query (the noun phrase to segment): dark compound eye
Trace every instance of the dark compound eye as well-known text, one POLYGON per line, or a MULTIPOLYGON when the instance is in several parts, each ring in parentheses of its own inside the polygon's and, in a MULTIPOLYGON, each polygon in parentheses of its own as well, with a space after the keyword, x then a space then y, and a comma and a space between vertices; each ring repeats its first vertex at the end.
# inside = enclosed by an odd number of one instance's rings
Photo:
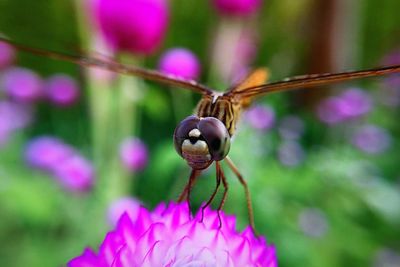
POLYGON ((212 156, 213 160, 219 161, 226 157, 230 149, 230 136, 224 124, 219 120, 212 117, 208 117, 201 120, 198 124, 198 129, 200 130, 201 134, 208 145, 209 150, 212 156))
POLYGON ((194 116, 190 116, 181 121, 180 123, 176 128, 174 134, 174 144, 175 148, 178 153, 178 154, 182 156, 182 144, 184 140, 188 138, 189 132, 194 129, 197 128, 200 120, 198 117, 194 116))

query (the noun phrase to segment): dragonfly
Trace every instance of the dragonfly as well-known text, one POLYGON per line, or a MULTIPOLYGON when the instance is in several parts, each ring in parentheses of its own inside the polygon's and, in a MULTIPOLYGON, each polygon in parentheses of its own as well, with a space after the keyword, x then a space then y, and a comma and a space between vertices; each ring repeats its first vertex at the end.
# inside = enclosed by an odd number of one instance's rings
POLYGON ((219 214, 223 207, 226 200, 229 186, 224 172, 221 166, 222 161, 226 162, 243 187, 247 203, 248 219, 251 227, 255 233, 254 217, 249 188, 245 179, 228 155, 231 145, 231 140, 235 132, 237 123, 243 111, 250 106, 255 99, 273 93, 299 89, 309 89, 357 79, 400 73, 400 65, 395 65, 362 70, 333 73, 316 74, 297 76, 280 81, 267 83, 267 79, 269 75, 267 68, 257 68, 241 81, 231 86, 224 92, 217 91, 193 80, 189 80, 175 75, 171 75, 152 70, 124 64, 114 61, 76 55, 72 55, 24 45, 0 36, 0 41, 7 43, 18 50, 58 60, 66 61, 86 67, 93 67, 127 75, 131 75, 165 85, 181 88, 201 94, 201 98, 193 114, 181 121, 175 129, 173 137, 174 145, 177 152, 187 163, 191 167, 191 172, 187 184, 178 198, 178 202, 187 201, 190 209, 190 195, 195 182, 201 173, 215 162, 216 178, 216 186, 206 203, 201 207, 203 214, 205 209, 212 203, 222 183, 223 193, 217 210, 221 228, 222 224, 219 214))

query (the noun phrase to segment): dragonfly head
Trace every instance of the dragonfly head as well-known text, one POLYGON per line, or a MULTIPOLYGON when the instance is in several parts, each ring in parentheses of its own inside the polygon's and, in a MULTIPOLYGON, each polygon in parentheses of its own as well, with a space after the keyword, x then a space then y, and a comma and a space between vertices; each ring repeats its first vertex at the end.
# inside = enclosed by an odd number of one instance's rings
POLYGON ((224 124, 219 120, 213 117, 200 118, 196 116, 190 116, 181 121, 180 123, 176 128, 174 134, 174 142, 175 148, 180 155, 186 160, 190 167, 200 170, 206 168, 214 161, 219 161, 225 158, 229 151, 230 147, 230 136, 224 124))

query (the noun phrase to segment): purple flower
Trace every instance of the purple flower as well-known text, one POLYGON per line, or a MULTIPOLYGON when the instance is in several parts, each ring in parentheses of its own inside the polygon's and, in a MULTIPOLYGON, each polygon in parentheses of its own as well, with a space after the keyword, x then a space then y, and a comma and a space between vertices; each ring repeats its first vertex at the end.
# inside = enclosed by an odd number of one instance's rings
POLYGON ((330 97, 324 100, 318 105, 317 109, 317 113, 320 120, 326 123, 331 125, 357 118, 369 112, 372 108, 372 101, 370 97, 367 93, 362 90, 356 88, 352 88, 347 90, 340 95, 336 97, 330 97))
POLYGON ((221 14, 237 16, 245 16, 250 15, 255 13, 260 6, 261 6, 262 2, 261 0, 212 0, 212 3, 215 7, 221 14))
POLYGON ((0 145, 5 144, 14 131, 24 128, 31 123, 32 119, 32 112, 29 107, 21 104, 8 101, 0 101, 0 145))
POLYGON ((373 125, 366 125, 356 130, 351 139, 352 144, 361 150, 369 154, 378 154, 383 152, 388 149, 391 143, 391 137, 388 132, 384 129, 380 127, 373 125))
POLYGON ((84 192, 89 190, 92 188, 94 180, 94 171, 91 163, 87 160, 81 156, 76 154, 65 159, 54 167, 53 173, 55 177, 65 189, 74 192, 84 192))
POLYGON ((262 105, 264 106, 258 105, 255 106, 250 108, 246 113, 246 118, 250 125, 254 128, 260 130, 267 130, 271 128, 274 124, 275 120, 275 114, 272 108, 268 106, 262 105))
POLYGON ((45 91, 48 99, 55 104, 61 106, 68 106, 75 103, 79 96, 79 90, 78 86, 73 78, 67 75, 59 74, 53 76, 46 81, 45 87, 45 91))
POLYGON ((179 76, 189 79, 197 79, 200 74, 200 64, 198 58, 191 51, 184 48, 175 48, 167 51, 163 54, 159 62, 158 69, 162 72, 179 76))
POLYGON ((36 101, 42 98, 43 94, 43 86, 41 78, 31 70, 24 68, 15 67, 7 70, 3 73, 2 80, 2 86, 4 91, 13 99, 17 101, 24 102, 28 103, 36 101))
POLYGON ((203 222, 200 222, 201 212, 198 212, 195 218, 191 219, 186 204, 176 204, 172 203, 167 207, 161 203, 152 213, 141 207, 135 220, 130 219, 126 214, 122 216, 117 225, 115 230, 107 234, 97 254, 88 248, 79 256, 73 259, 68 263, 68 267, 99 266, 104 267, 113 266, 126 267, 147 266, 151 267, 196 266, 255 266, 276 267, 277 263, 274 247, 267 244, 264 238, 254 236, 250 228, 240 233, 235 230, 236 219, 232 216, 227 216, 221 211, 222 228, 219 228, 219 222, 217 212, 206 209, 203 222))
POLYGON ((142 170, 146 167, 148 160, 148 151, 146 146, 140 139, 134 138, 128 138, 121 143, 120 150, 120 157, 123 164, 126 169, 130 171, 138 171, 142 170))
POLYGON ((136 199, 131 197, 123 197, 112 202, 109 207, 108 210, 107 214, 108 220, 109 221, 111 225, 116 226, 118 221, 123 214, 127 213, 129 217, 132 221, 136 221, 138 214, 140 206, 140 202, 136 199))
POLYGON ((11 130, 15 130, 23 128, 27 126, 31 123, 32 119, 32 110, 27 106, 22 104, 9 101, 0 101, 0 125, 7 128, 11 130))
POLYGON ((0 41, 0 69, 3 69, 9 66, 14 62, 15 58, 15 51, 13 47, 6 43, 0 41))
POLYGON ((320 102, 317 108, 317 113, 320 120, 325 123, 331 125, 339 123, 345 120, 346 118, 342 112, 340 107, 344 105, 343 100, 337 97, 330 97, 320 102))
POLYGON ((281 144, 278 148, 278 158, 281 163, 286 166, 296 166, 303 162, 303 161, 305 157, 305 153, 301 145, 298 143, 294 141, 285 141, 285 142, 281 144))
POLYGON ((74 152, 72 148, 68 146, 58 139, 53 137, 46 136, 42 136, 34 139, 30 141, 26 147, 25 152, 25 159, 28 164, 33 167, 41 169, 45 171, 52 171, 59 165, 67 158, 71 156, 74 152))
POLYGON ((304 210, 299 214, 298 223, 300 228, 305 234, 310 236, 313 237, 321 237, 325 235, 328 229, 328 225, 326 217, 323 212, 318 209, 314 208, 309 208, 304 210))
POLYGON ((148 54, 152 53, 160 44, 164 36, 167 29, 168 19, 168 8, 166 0, 95 0, 95 5, 93 9, 94 13, 94 17, 108 43, 115 49, 121 51, 128 51, 133 53, 148 54))
POLYGON ((352 88, 347 90, 340 95, 340 97, 343 101, 343 105, 342 105, 340 110, 345 117, 350 118, 354 118, 358 117, 367 113, 371 110, 372 106, 372 101, 369 95, 364 91, 360 89, 356 88, 352 88))
POLYGON ((281 137, 285 139, 289 139, 291 140, 295 139, 299 139, 304 132, 305 126, 303 120, 296 116, 286 116, 280 121, 278 130, 281 137))

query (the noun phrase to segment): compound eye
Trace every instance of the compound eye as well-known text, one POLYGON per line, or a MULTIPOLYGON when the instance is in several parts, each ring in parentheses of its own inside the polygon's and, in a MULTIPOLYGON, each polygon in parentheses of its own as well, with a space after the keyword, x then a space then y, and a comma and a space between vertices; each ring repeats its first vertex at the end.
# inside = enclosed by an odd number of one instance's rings
POLYGON ((188 139, 189 133, 192 130, 196 128, 200 120, 198 117, 194 116, 189 116, 179 123, 174 132, 174 144, 175 148, 178 153, 178 154, 182 156, 182 145, 185 139, 188 139))
POLYGON ((211 155, 213 160, 217 161, 221 160, 226 157, 230 149, 230 136, 224 124, 219 120, 213 117, 207 117, 203 119, 198 123, 198 129, 200 130, 201 134, 206 142, 211 155))

